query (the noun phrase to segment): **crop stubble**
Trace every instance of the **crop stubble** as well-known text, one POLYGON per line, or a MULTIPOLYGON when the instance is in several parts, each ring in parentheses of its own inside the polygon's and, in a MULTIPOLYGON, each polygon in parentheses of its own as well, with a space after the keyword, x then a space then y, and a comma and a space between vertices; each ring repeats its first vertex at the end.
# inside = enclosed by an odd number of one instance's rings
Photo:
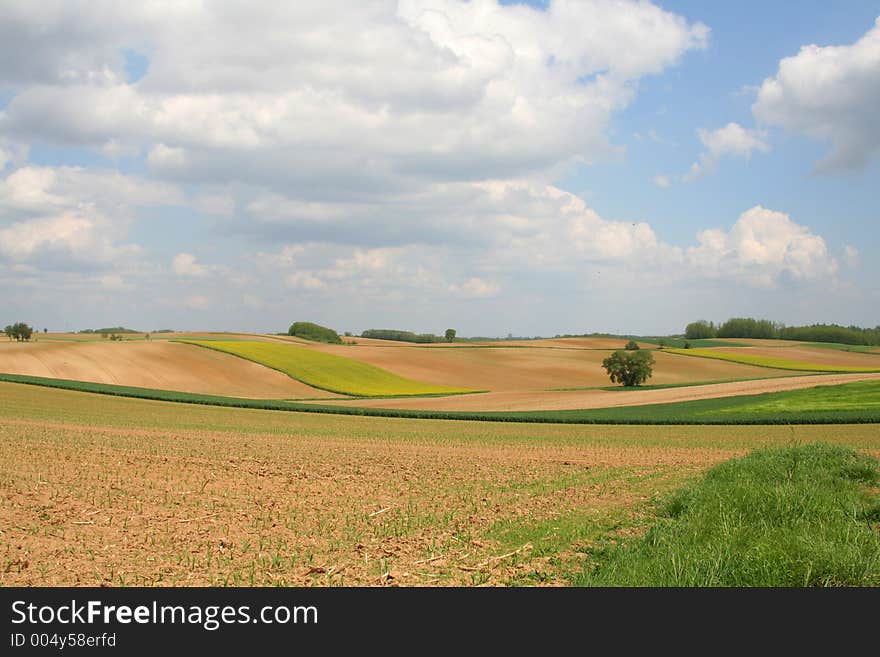
POLYGON ((878 453, 880 444, 873 427, 713 427, 630 427, 513 426, 504 424, 326 416, 189 406, 0 384, 0 582, 4 585, 251 585, 411 585, 498 584, 535 579, 547 584, 566 584, 565 569, 578 562, 583 545, 564 545, 549 556, 537 537, 511 544, 499 539, 499 526, 520 537, 532 527, 550 528, 576 516, 596 535, 617 523, 632 528, 654 494, 668 490, 717 462, 761 445, 817 440, 836 441, 878 453))

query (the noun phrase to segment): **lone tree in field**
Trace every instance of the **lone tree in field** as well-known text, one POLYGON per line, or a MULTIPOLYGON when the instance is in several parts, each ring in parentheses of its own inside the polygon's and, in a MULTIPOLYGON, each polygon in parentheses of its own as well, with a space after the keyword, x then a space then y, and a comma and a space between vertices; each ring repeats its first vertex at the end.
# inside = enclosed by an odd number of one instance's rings
POLYGON ((602 364, 613 383, 620 383, 626 386, 639 386, 652 376, 655 360, 650 352, 638 350, 629 352, 623 351, 617 351, 609 357, 603 360, 602 364))
POLYGON ((449 328, 451 329, 446 329, 445 334, 445 338, 447 342, 454 342, 456 335, 456 331, 457 330, 449 328))
POLYGON ((625 345, 625 350, 630 351, 635 351, 640 349, 639 345, 635 342, 635 341, 631 340, 625 345))

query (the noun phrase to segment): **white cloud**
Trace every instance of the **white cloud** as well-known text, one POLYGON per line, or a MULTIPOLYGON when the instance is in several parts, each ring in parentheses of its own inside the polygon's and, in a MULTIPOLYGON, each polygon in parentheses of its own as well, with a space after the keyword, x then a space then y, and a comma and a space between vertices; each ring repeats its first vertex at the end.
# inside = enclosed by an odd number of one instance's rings
POLYGON ((671 186, 671 182, 668 176, 659 174, 654 176, 653 181, 656 186, 665 189, 671 186))
POLYGON ((116 274, 107 274, 99 278, 99 285, 103 288, 109 290, 122 290, 131 289, 130 285, 126 283, 122 277, 116 274))
POLYGON ((844 261, 848 267, 855 268, 859 266, 860 262, 860 254, 858 249, 851 245, 844 245, 844 261))
POLYGON ((308 272, 295 272, 287 276, 285 280, 288 287, 297 288, 308 290, 316 290, 325 288, 326 284, 318 277, 308 272))
MULTIPOLYGON (((399 2, 248 3, 247 10, 222 3, 154 3, 121 11, 93 2, 71 2, 42 11, 43 3, 18 3, 3 13, 8 35, 39 32, 37 60, 5 70, 6 77, 23 86, 0 116, 0 134, 85 145, 122 152, 142 148, 155 174, 221 183, 236 180, 297 192, 299 197, 339 196, 339 190, 380 196, 392 189, 417 184, 426 177, 471 180, 524 175, 551 169, 565 162, 594 161, 610 154, 605 131, 612 115, 632 101, 637 80, 675 65, 685 52, 705 46, 709 30, 646 2, 613 2, 609 0, 556 1, 544 12, 522 5, 504 6, 493 0, 404 0, 399 2), (149 54, 149 71, 136 84, 126 83, 120 51, 125 45, 149 54)), ((0 41, 0 53, 18 43, 0 41)))
POLYGON ((30 262, 51 270, 89 269, 119 266, 130 267, 141 252, 139 245, 123 243, 130 224, 133 220, 136 207, 180 203, 185 200, 175 187, 112 171, 96 171, 75 167, 26 167, 16 169, 0 180, 0 256, 19 262, 30 262))
MULTIPOLYGON (((554 187, 526 181, 495 181, 459 185, 435 197, 418 197, 418 210, 426 223, 440 227, 442 240, 418 241, 418 223, 402 246, 365 248, 342 242, 319 241, 285 245, 274 254, 260 253, 258 259, 266 278, 279 271, 290 286, 306 289, 324 288, 371 298, 385 298, 393 289, 405 299, 420 292, 433 298, 497 296, 517 287, 507 282, 527 275, 537 280, 545 276, 564 276, 575 286, 590 286, 600 271, 602 285, 610 289, 675 284, 706 278, 759 287, 771 287, 787 280, 823 284, 833 280, 838 265, 828 254, 824 239, 782 213, 757 206, 743 213, 730 229, 712 229, 698 234, 696 245, 683 249, 664 241, 647 222, 611 221, 600 216, 579 197, 554 187)), ((417 206, 398 208, 403 217, 417 206)))
POLYGON ((477 277, 473 277, 460 284, 454 284, 449 287, 450 291, 458 295, 471 298, 484 298, 496 296, 500 291, 501 287, 497 284, 477 277))
POLYGON ((790 131, 832 144, 832 151, 816 165, 818 170, 828 172, 862 168, 880 148, 880 16, 873 27, 853 45, 827 46, 809 45, 802 47, 798 54, 781 60, 776 75, 763 81, 752 111, 757 120, 768 125, 779 125, 790 131))
POLYGON ((205 214, 230 217, 234 214, 236 205, 235 200, 232 195, 224 193, 207 193, 197 196, 194 201, 193 206, 197 211, 205 214))
POLYGON ((698 130, 698 136, 706 150, 699 156, 699 161, 694 163, 688 173, 683 176, 684 182, 691 182, 701 177, 714 173, 719 159, 726 156, 734 156, 748 159, 754 151, 768 152, 769 147, 758 132, 744 128, 737 123, 731 122, 719 129, 711 131, 702 128, 698 130))
POLYGON ((729 231, 714 229, 702 231, 698 236, 698 246, 689 248, 686 254, 688 263, 703 275, 730 280, 738 280, 756 287, 771 287, 786 279, 803 282, 812 281, 833 280, 838 268, 837 262, 829 256, 824 239, 814 234, 806 227, 795 223, 787 214, 756 206, 743 213, 729 231))
POLYGON ((176 275, 191 277, 203 277, 208 273, 208 269, 196 262, 196 257, 191 254, 185 253, 180 253, 172 260, 172 270, 176 275))
POLYGON ((152 170, 157 170, 161 172, 168 173, 183 169, 187 164, 187 157, 183 148, 175 147, 168 147, 164 143, 160 143, 151 148, 147 156, 147 163, 152 170))
POLYGON ((185 306, 190 309, 195 310, 203 310, 209 308, 211 304, 210 300, 206 297, 202 295, 191 295, 185 299, 185 306))

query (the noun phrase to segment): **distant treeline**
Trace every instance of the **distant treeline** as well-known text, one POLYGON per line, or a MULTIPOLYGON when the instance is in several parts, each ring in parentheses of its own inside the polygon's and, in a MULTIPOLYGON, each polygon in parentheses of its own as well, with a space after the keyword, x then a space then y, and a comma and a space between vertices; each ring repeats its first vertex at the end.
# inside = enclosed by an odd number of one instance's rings
POLYGON ((128 334, 143 333, 139 331, 119 326, 121 327, 114 327, 94 329, 87 329, 79 331, 80 334, 128 334))
POLYGON ((385 340, 390 340, 417 343, 431 343, 446 342, 445 337, 439 336, 432 334, 418 334, 408 331, 389 329, 370 329, 362 332, 360 337, 385 340))
POLYGON ((880 326, 873 328, 863 328, 855 326, 846 327, 835 324, 815 324, 807 326, 790 327, 764 319, 744 318, 732 318, 717 326, 712 322, 700 320, 687 325, 684 336, 688 339, 723 338, 747 338, 780 339, 813 342, 829 342, 854 345, 880 345, 880 326))

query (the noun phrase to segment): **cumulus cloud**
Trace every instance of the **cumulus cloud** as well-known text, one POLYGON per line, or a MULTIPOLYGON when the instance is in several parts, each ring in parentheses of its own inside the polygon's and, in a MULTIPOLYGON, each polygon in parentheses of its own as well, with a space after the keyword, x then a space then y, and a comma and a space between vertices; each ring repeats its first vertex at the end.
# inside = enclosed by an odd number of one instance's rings
POLYGON ((198 263, 196 257, 191 254, 185 253, 180 253, 172 260, 172 270, 176 275, 191 277, 203 277, 209 272, 204 266, 198 263))
POLYGON ((683 177, 684 182, 691 182, 706 175, 715 173, 719 159, 726 156, 742 157, 748 159, 754 151, 768 152, 769 148, 758 132, 744 128, 735 122, 730 122, 725 126, 713 131, 698 129, 698 137, 706 149, 683 177))
POLYGON ((844 261, 848 267, 855 268, 859 266, 860 262, 860 254, 858 249, 851 245, 844 245, 844 261))
POLYGON ((192 310, 203 310, 208 308, 211 304, 210 300, 206 297, 202 295, 189 295, 185 301, 185 306, 192 310))
POLYGON ((454 284, 449 287, 450 291, 458 295, 471 298, 483 298, 495 296, 499 293, 501 287, 497 284, 477 277, 473 277, 460 284, 454 284))
POLYGON ((824 239, 791 219, 788 214, 756 206, 743 213, 729 231, 714 229, 702 231, 698 236, 698 245, 687 250, 686 256, 689 264, 704 275, 732 280, 739 280, 756 287, 772 287, 784 279, 803 282, 833 279, 838 269, 837 261, 829 256, 824 239))
POLYGON ((770 288, 787 280, 824 284, 834 279, 838 264, 828 254, 824 239, 784 214, 758 206, 743 213, 730 229, 719 228, 700 232, 693 247, 683 248, 665 242, 647 222, 612 221, 599 215, 579 197, 554 187, 527 181, 496 181, 467 184, 429 210, 421 198, 418 205, 429 221, 444 225, 448 241, 419 241, 415 228, 403 246, 364 248, 343 240, 288 244, 274 253, 258 254, 266 277, 279 270, 292 288, 311 289, 356 290, 366 298, 386 295, 391 286, 404 291, 404 295, 418 291, 440 298, 489 297, 503 295, 507 282, 522 276, 564 276, 575 286, 593 286, 596 272, 605 272, 601 284, 606 287, 658 285, 706 278, 770 288))
POLYGON ((819 172, 835 172, 863 168, 880 149, 880 59, 880 16, 871 29, 853 45, 833 46, 809 45, 802 47, 798 54, 781 60, 776 75, 763 81, 752 109, 757 120, 768 125, 779 125, 789 131, 830 143, 832 148, 829 154, 815 166, 819 172))
POLYGON ((660 174, 654 176, 653 181, 656 186, 663 189, 670 188, 671 182, 668 176, 660 174))
POLYGON ((288 286, 295 288, 299 288, 307 290, 317 290, 326 287, 325 283, 316 276, 308 272, 294 272, 287 276, 285 280, 288 286))
POLYGON ((85 269, 108 267, 136 256, 141 252, 140 246, 123 242, 135 207, 180 202, 184 200, 174 187, 120 174, 114 171, 96 171, 75 167, 38 167, 26 166, 13 171, 0 181, 0 255, 12 261, 38 264, 49 269, 85 269))
MULTIPOLYGON (((340 188, 363 194, 382 193, 429 178, 470 180, 517 176, 558 166, 560 162, 595 161, 610 152, 604 131, 613 113, 631 102, 638 79, 673 66, 688 50, 705 47, 709 29, 644 2, 556 1, 544 12, 523 5, 503 6, 493 0, 404 0, 397 2, 248 3, 247 8, 223 3, 154 3, 122 12, 94 2, 57 3, 44 12, 41 3, 17 3, 3 15, 8 35, 41 33, 37 58, 26 64, 11 64, 31 58, 10 57, 5 79, 23 86, 0 116, 0 134, 121 150, 143 147, 151 172, 194 181, 242 181, 298 191, 300 196, 338 196, 340 188), (126 81, 120 49, 124 45, 149 53, 147 75, 133 84, 126 81)), ((16 44, 0 40, 0 51, 16 44)))
MULTIPOLYGON (((131 7, 98 1, 6 2, 0 12, 0 86, 13 97, 0 112, 0 271, 21 279, 61 268, 99 268, 75 280, 108 293, 137 287, 143 307, 191 308, 222 324, 235 316, 303 314, 328 299, 325 310, 368 317, 442 308, 474 308, 473 298, 520 308, 524 286, 615 294, 704 277, 769 288, 786 279, 821 283, 837 269, 821 238, 782 213, 753 207, 730 227, 703 232, 690 249, 672 245, 645 219, 603 218, 580 198, 549 184, 574 163, 598 162, 615 152, 608 136, 612 118, 632 101, 641 79, 673 67, 687 52, 706 46, 709 30, 644 1, 556 0, 543 12, 523 4, 501 5, 495 0, 421 0, 307 3, 150 2, 131 7), (204 250, 203 243, 181 243, 150 266, 148 248, 129 243, 152 219, 142 207, 177 204, 198 213, 200 240, 224 236, 224 248, 204 250), (135 157, 143 175, 68 167, 25 166, 23 156, 30 142, 92 150, 111 159, 135 157), (125 71, 125 50, 144 54, 147 74, 133 82, 125 71), (225 264, 206 264, 196 254, 227 254, 225 264), (150 277, 135 275, 123 266, 134 259, 150 277), (34 57, 19 57, 25 39, 34 57)), ((705 151, 698 166, 707 171, 722 157, 744 157, 767 148, 761 133, 732 123, 719 130, 698 132, 705 151)), ((653 183, 666 188, 671 177, 657 174, 653 183)))

